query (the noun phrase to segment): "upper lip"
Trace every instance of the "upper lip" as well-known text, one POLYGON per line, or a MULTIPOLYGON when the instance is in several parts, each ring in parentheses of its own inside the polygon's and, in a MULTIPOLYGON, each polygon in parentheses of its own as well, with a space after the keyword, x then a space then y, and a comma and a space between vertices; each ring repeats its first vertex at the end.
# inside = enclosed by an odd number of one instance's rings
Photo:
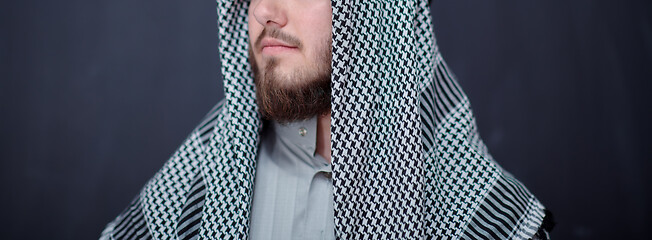
POLYGON ((285 42, 281 41, 277 39, 271 38, 264 38, 261 42, 261 49, 267 47, 272 47, 276 46, 292 48, 296 48, 296 46, 293 46, 285 42))

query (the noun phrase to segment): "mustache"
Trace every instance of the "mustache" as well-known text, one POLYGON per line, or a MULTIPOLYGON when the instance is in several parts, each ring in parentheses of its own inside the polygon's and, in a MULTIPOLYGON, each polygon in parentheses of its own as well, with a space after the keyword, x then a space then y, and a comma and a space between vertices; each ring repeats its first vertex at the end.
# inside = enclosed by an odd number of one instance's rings
POLYGON ((271 28, 265 27, 261 33, 258 37, 255 42, 256 49, 260 49, 260 44, 263 38, 265 37, 269 37, 277 39, 283 41, 300 49, 302 49, 302 45, 298 38, 284 32, 277 28, 271 28))

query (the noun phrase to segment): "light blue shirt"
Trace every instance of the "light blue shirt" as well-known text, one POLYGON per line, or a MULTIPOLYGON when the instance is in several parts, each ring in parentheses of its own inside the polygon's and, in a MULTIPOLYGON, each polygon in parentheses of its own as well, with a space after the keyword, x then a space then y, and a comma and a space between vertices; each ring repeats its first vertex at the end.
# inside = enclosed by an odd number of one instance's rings
POLYGON ((251 214, 250 231, 250 239, 255 240, 278 239, 334 239, 333 189, 331 174, 331 165, 321 156, 315 153, 316 147, 316 140, 317 118, 309 120, 282 125, 272 121, 262 133, 258 157, 251 214))

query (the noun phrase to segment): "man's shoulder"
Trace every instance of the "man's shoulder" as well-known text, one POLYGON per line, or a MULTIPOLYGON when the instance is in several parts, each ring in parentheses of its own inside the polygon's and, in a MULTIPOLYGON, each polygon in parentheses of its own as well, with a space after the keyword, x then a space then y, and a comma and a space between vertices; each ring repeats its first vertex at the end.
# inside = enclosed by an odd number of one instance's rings
POLYGON ((194 190, 203 188, 200 166, 209 145, 209 141, 216 134, 214 130, 220 120, 224 101, 222 100, 215 104, 202 119, 192 132, 166 162, 160 170, 146 183, 141 192, 132 202, 115 220, 108 224, 102 234, 101 239, 138 239, 151 237, 164 236, 174 233, 175 226, 184 219, 182 215, 187 197, 201 198, 190 193, 200 193, 194 190), (146 219, 155 219, 147 223, 146 219), (152 232, 151 227, 158 230, 152 232))

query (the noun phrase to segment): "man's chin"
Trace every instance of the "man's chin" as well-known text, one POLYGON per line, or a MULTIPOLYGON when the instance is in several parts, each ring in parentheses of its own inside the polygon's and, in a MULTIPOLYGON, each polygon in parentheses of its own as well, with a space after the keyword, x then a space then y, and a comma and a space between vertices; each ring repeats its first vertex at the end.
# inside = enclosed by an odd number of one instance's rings
POLYGON ((313 69, 307 61, 301 62, 299 57, 288 58, 284 57, 280 58, 261 58, 261 62, 256 62, 254 57, 250 57, 249 60, 252 67, 256 89, 257 102, 263 118, 280 122, 290 122, 300 120, 308 119, 318 115, 326 114, 330 111, 331 103, 330 74, 331 76, 330 62, 330 58, 325 58, 321 60, 316 60, 321 68, 316 67, 313 69), (262 63, 263 67, 257 64, 262 63))
POLYGON ((266 72, 265 79, 256 79, 257 100, 262 114, 264 118, 281 122, 289 122, 308 119, 321 114, 327 113, 330 109, 330 76, 322 76, 319 79, 318 76, 301 76, 301 74, 292 74, 293 78, 286 78, 285 76, 277 75, 276 72, 266 72), (294 82, 301 79, 301 85, 294 82))
POLYGON ((281 66, 279 63, 275 65, 267 68, 263 74, 264 78, 269 78, 269 81, 274 81, 274 85, 277 87, 287 89, 291 89, 295 88, 302 83, 298 79, 301 77, 297 77, 297 73, 301 70, 298 68, 290 68, 285 66, 281 66))

